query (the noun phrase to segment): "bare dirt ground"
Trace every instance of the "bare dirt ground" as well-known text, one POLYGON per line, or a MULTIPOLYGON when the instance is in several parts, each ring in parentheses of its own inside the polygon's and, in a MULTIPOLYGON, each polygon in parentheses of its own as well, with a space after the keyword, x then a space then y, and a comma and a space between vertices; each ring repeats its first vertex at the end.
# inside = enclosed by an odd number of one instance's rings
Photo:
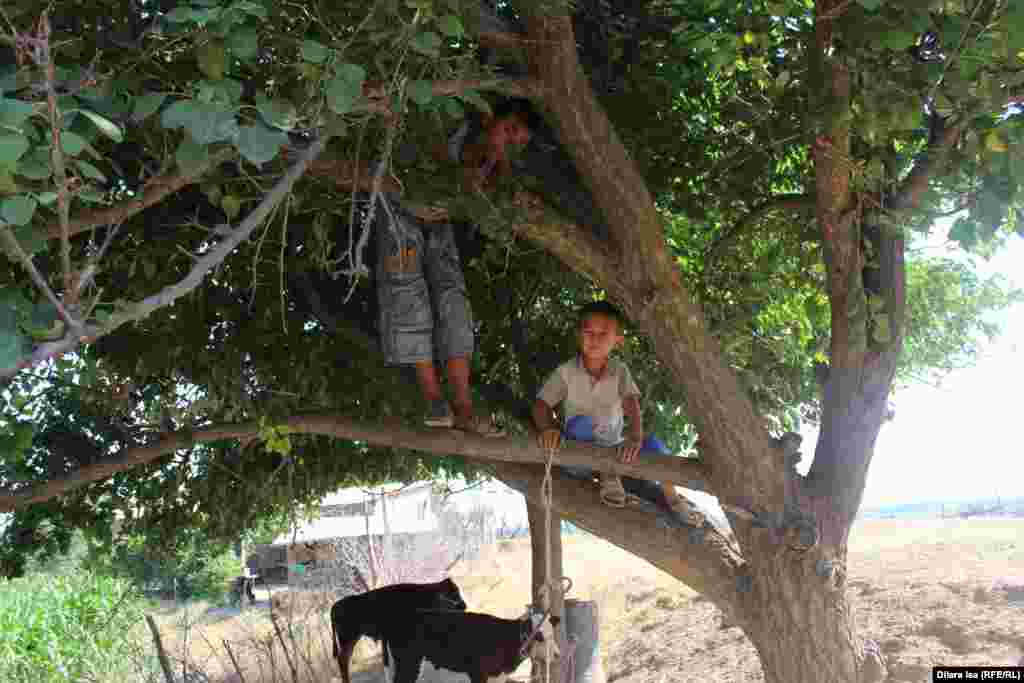
MULTIPOLYGON (((910 683, 928 682, 933 665, 1009 665, 1024 654, 1024 520, 1004 519, 941 520, 870 520, 857 523, 851 538, 847 585, 859 632, 878 641, 889 662, 891 682, 910 683)), ((564 568, 575 584, 570 597, 598 602, 601 621, 601 645, 607 681, 619 683, 709 681, 731 682, 764 681, 754 649, 738 628, 723 628, 719 610, 673 578, 613 546, 584 534, 564 537, 564 568)), ((258 654, 254 644, 273 640, 274 631, 263 609, 249 609, 239 616, 228 613, 202 618, 186 644, 166 616, 166 634, 174 647, 186 646, 190 658, 223 683, 239 679, 219 644, 225 639, 232 643, 248 683, 292 680, 283 654, 258 654)), ((530 596, 529 539, 497 543, 476 559, 459 565, 452 571, 471 609, 510 618, 520 616, 530 596)), ((311 597, 290 631, 301 636, 288 642, 304 643, 307 673, 300 676, 303 682, 341 680, 336 667, 329 659, 329 635, 321 606, 311 597)), ((356 650, 354 683, 376 683, 384 680, 376 645, 363 641, 356 650)), ((526 664, 516 675, 518 679, 529 672, 526 664)))

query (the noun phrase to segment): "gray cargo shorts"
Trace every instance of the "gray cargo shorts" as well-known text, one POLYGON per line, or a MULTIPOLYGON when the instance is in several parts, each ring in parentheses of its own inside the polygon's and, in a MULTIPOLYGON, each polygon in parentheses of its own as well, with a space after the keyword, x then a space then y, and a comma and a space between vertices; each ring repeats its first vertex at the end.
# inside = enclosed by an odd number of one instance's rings
POLYGON ((404 209, 399 201, 385 195, 380 201, 387 201, 394 219, 394 226, 387 212, 380 206, 376 214, 377 258, 375 269, 380 313, 379 326, 382 348, 388 364, 397 365, 472 356, 474 349, 473 320, 452 225, 448 223, 426 224, 404 209))

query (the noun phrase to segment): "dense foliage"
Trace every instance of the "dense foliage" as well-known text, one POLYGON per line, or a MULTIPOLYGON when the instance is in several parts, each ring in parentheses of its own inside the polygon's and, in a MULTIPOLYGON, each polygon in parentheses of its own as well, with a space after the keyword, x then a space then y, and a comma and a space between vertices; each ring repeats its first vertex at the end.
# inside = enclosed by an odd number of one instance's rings
MULTIPOLYGON (((314 134, 333 133, 329 161, 385 159, 408 199, 443 205, 464 221, 460 246, 479 333, 474 368, 479 397, 513 426, 541 380, 573 347, 573 309, 601 292, 546 253, 508 232, 513 189, 537 191, 560 214, 602 235, 604 222, 551 130, 541 130, 516 164, 519 175, 488 200, 461 195, 451 168, 432 159, 427 150, 496 100, 488 88, 450 88, 454 95, 437 95, 430 84, 523 75, 523 50, 482 49, 482 33, 516 29, 521 18, 504 2, 493 13, 465 0, 287 3, 268 0, 75 0, 49 17, 53 74, 41 62, 40 2, 5 2, 0 81, 0 230, 15 237, 48 283, 74 288, 74 273, 96 264, 99 270, 78 296, 81 312, 100 325, 175 282, 223 235, 216 227, 245 217, 314 134), (145 211, 100 221, 73 237, 66 257, 57 238, 64 201, 73 221, 159 188, 173 177, 209 167, 199 184, 187 185, 145 211), (52 153, 54 121, 64 153, 52 153), (367 97, 367 86, 384 89, 384 98, 367 97)), ((854 129, 850 169, 876 227, 922 240, 939 216, 956 215, 951 237, 973 255, 986 253, 1023 228, 1017 217, 1024 176, 1024 11, 1020 3, 862 0, 840 4, 836 57, 856 67, 849 103, 827 98, 818 61, 807 56, 816 29, 812 3, 796 0, 745 3, 581 0, 573 9, 582 64, 663 213, 666 239, 716 338, 759 411, 778 429, 818 415, 817 367, 827 359, 830 319, 820 238, 815 222, 810 142, 838 121, 854 129), (935 114, 968 126, 915 212, 887 205, 889 194, 940 130, 935 114)), ((365 196, 343 182, 340 164, 305 177, 254 234, 191 294, 55 364, 24 371, 2 392, 0 464, 6 482, 39 481, 151 439, 161 431, 326 409, 360 420, 417 419, 422 409, 408 374, 385 366, 375 344, 375 288, 360 266, 373 263, 373 239, 361 250, 365 196)), ((18 542, 65 544, 62 528, 90 527, 106 535, 116 509, 126 513, 126 527, 173 546, 177 529, 202 525, 216 538, 231 539, 263 513, 313 499, 341 485, 471 472, 459 459, 428 458, 320 437, 294 437, 273 447, 225 442, 185 450, 17 514, 18 542)), ((900 378, 904 381, 972 362, 980 336, 994 332, 985 315, 1020 297, 998 282, 978 279, 968 258, 960 261, 913 259, 909 271, 909 319, 900 378)), ((40 344, 63 334, 62 323, 8 242, 9 259, 0 265, 0 367, 9 368, 40 344)), ((694 435, 680 390, 660 366, 647 339, 632 334, 624 352, 644 392, 647 423, 675 447, 691 446, 694 435)), ((884 346, 887 333, 879 317, 872 342, 884 346)), ((869 298, 869 316, 883 308, 869 298)))

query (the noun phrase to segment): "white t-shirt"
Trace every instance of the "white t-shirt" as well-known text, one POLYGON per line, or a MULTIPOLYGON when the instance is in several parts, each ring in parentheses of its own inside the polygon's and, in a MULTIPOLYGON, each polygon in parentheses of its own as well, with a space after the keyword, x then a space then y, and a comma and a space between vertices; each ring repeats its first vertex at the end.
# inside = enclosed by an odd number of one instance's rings
POLYGON ((588 416, 593 420, 594 440, 598 445, 610 447, 619 445, 623 442, 624 416, 622 405, 623 399, 641 394, 627 366, 616 359, 610 359, 602 376, 598 379, 593 378, 583 364, 581 355, 560 365, 551 375, 540 390, 537 397, 553 409, 562 403, 565 422, 576 416, 583 415, 588 416))

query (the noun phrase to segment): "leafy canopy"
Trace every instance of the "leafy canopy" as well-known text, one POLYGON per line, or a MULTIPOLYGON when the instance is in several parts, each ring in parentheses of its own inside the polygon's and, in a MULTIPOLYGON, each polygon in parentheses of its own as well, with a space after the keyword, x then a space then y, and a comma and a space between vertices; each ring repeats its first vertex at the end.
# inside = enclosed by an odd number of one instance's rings
MULTIPOLYGON (((38 2, 13 0, 4 4, 5 57, 0 68, 0 222, 52 285, 61 282, 59 223, 62 173, 71 219, 133 200, 173 176, 201 172, 201 178, 148 209, 75 235, 69 256, 74 269, 100 269, 82 297, 90 321, 101 323, 187 275, 195 259, 252 209, 313 134, 334 134, 327 157, 336 162, 385 158, 409 200, 445 205, 466 223, 459 245, 478 326, 474 376, 480 400, 513 418, 555 364, 573 352, 575 306, 600 295, 589 282, 507 231, 509 187, 537 191, 559 212, 601 234, 602 220, 550 130, 527 149, 512 184, 486 201, 459 193, 454 169, 429 153, 468 116, 481 116, 496 100, 486 88, 433 86, 525 74, 523 50, 481 50, 481 32, 516 26, 517 13, 558 8, 503 5, 493 16, 468 0, 422 0, 301 4, 254 0, 75 0, 50 17, 53 78, 38 61, 38 2)), ((781 429, 817 415, 816 365, 826 361, 830 320, 808 143, 838 120, 854 130, 849 170, 881 229, 922 237, 940 215, 957 215, 951 238, 973 253, 985 254, 1022 228, 1017 216, 1024 169, 1024 14, 1019 4, 865 0, 841 5, 835 55, 852 73, 852 100, 833 102, 808 51, 816 28, 811 4, 802 0, 609 3, 582 1, 573 9, 582 65, 663 212, 666 239, 727 357, 760 411, 781 429), (886 201, 927 147, 938 119, 967 128, 915 212, 891 210, 886 201)), ((2 393, 0 464, 6 482, 37 481, 152 439, 163 430, 264 417, 269 443, 213 443, 174 454, 17 515, 23 529, 38 529, 43 518, 108 534, 114 510, 139 510, 128 523, 168 539, 182 527, 202 525, 229 539, 258 517, 347 484, 475 472, 460 461, 272 432, 275 419, 300 411, 327 410, 361 420, 416 419, 422 409, 408 374, 385 366, 377 350, 374 286, 359 265, 373 263, 373 239, 360 254, 364 206, 337 166, 305 178, 260 228, 190 295, 70 357, 20 374, 2 393)), ((964 263, 917 259, 910 262, 904 379, 971 362, 980 335, 994 332, 985 315, 1020 298, 997 281, 980 281, 964 263)), ((33 283, 16 251, 0 265, 0 365, 7 368, 64 330, 56 310, 33 283)), ((680 390, 662 372, 647 339, 631 334, 624 352, 644 390, 646 422, 676 448, 693 442, 680 390)))

